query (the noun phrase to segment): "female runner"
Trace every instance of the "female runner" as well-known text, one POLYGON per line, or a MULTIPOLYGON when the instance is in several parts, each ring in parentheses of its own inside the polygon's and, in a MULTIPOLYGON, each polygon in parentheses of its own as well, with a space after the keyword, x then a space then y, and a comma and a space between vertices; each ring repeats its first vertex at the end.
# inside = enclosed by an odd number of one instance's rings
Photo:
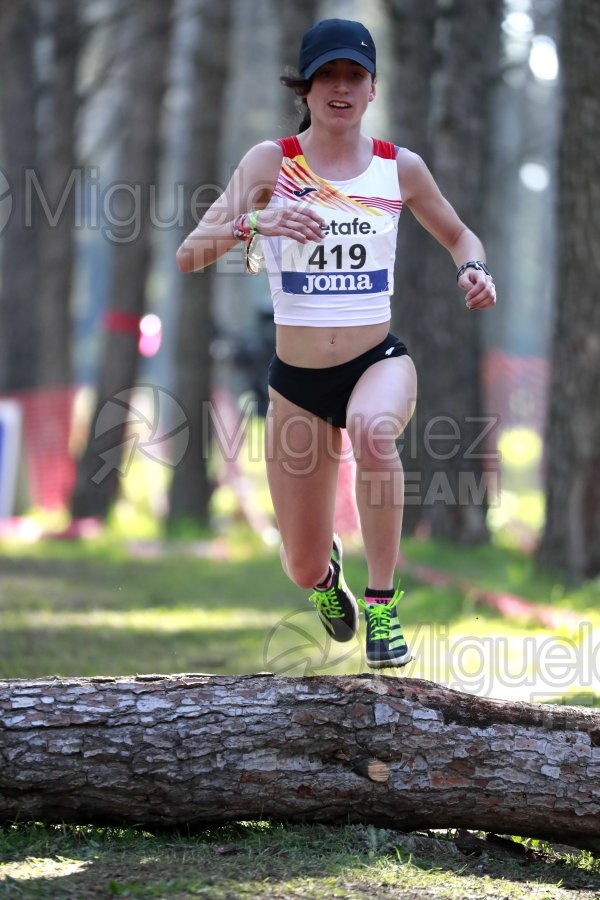
POLYGON ((413 152, 363 134, 360 122, 376 94, 376 49, 369 31, 359 22, 331 18, 317 23, 303 35, 297 77, 281 78, 302 100, 304 118, 297 135, 256 145, 244 156, 224 191, 177 251, 179 269, 188 273, 211 265, 239 241, 245 241, 248 259, 253 238, 260 234, 274 306, 277 350, 270 364, 266 448, 268 482, 281 537, 282 567, 294 583, 313 592, 310 597, 327 631, 335 640, 347 641, 357 632, 359 604, 366 618, 366 660, 370 667, 402 666, 412 658, 399 620, 398 605, 404 592, 393 588, 403 513, 403 471, 395 442, 413 415, 417 390, 416 370, 403 342, 388 332, 398 220, 403 205, 407 205, 425 228, 451 253, 468 310, 482 309, 496 303, 495 289, 480 240, 461 220, 441 193, 422 159, 413 152), (332 531, 343 427, 347 429, 356 463, 356 495, 368 571, 368 587, 358 603, 343 578, 341 541, 332 531))

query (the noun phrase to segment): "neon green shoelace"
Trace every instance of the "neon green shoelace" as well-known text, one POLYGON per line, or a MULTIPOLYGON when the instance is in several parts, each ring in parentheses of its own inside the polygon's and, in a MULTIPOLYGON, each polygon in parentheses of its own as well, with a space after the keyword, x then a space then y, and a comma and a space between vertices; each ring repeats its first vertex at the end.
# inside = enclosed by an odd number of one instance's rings
POLYGON ((329 618, 334 618, 343 617, 343 612, 338 597, 336 587, 332 587, 325 591, 314 591, 309 598, 310 602, 315 603, 317 610, 329 618))
POLYGON ((371 633, 370 637, 374 640, 389 640, 390 636, 390 625, 391 615, 397 604, 404 594, 404 591, 397 590, 391 600, 386 604, 379 603, 373 604, 368 604, 363 600, 358 601, 360 605, 368 614, 371 633))
POLYGON ((390 620, 392 611, 388 605, 378 604, 373 604, 369 610, 369 622, 371 630, 371 638, 374 640, 385 640, 389 639, 390 633, 390 620))

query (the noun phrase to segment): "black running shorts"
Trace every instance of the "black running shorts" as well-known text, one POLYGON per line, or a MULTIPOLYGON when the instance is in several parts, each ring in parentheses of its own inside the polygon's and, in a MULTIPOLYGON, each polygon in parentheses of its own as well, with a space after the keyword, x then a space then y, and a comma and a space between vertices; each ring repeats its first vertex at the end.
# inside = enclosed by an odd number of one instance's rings
POLYGON ((318 416, 333 425, 342 428, 346 426, 346 411, 350 396, 362 374, 374 363, 387 358, 408 355, 407 346, 392 334, 389 335, 378 345, 346 363, 324 368, 308 368, 289 365, 274 355, 269 365, 268 382, 271 387, 293 403, 318 416))

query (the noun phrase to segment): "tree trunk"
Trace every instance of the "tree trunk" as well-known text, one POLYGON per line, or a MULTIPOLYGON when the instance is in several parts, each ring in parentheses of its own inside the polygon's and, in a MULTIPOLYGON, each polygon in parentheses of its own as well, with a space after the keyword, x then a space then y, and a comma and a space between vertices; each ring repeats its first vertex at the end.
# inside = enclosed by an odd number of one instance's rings
MULTIPOLYGON (((488 540, 486 521, 488 502, 487 477, 483 464, 486 428, 481 387, 481 319, 465 310, 461 292, 454 284, 454 267, 445 250, 429 241, 422 314, 427 319, 435 340, 417 348, 421 358, 420 372, 427 374, 421 380, 416 426, 425 451, 421 485, 424 518, 433 536, 469 544, 488 540), (438 434, 450 436, 437 439, 438 434)), ((491 90, 499 69, 501 23, 504 9, 503 0, 489 0, 474 12, 471 0, 456 0, 445 5, 437 21, 436 47, 441 61, 432 86, 431 134, 432 168, 439 186, 467 225, 480 234, 484 218, 485 169, 488 150, 489 118, 491 90), (455 51, 460 45, 465 57, 455 51)))
MULTIPOLYGON (((318 20, 318 12, 321 0, 305 0, 301 3, 273 0, 274 12, 277 18, 278 28, 278 44, 280 64, 280 75, 288 66, 296 70, 301 39, 305 31, 318 20)), ((279 94, 281 98, 281 109, 278 124, 282 133, 286 135, 296 133, 299 121, 299 116, 295 96, 291 90, 282 88, 279 94)))
MULTIPOLYGON (((446 252, 427 236, 410 236, 410 244, 404 247, 401 233, 399 255, 409 260, 400 263, 394 319, 416 363, 419 379, 417 411, 404 442, 403 455, 407 483, 405 521, 408 532, 423 528, 434 536, 464 543, 485 541, 488 483, 482 465, 487 424, 483 419, 480 385, 480 321, 463 309, 454 280, 454 267, 446 252)), ((424 55, 425 71, 418 80, 415 94, 420 98, 397 116, 409 139, 417 138, 413 148, 423 155, 440 187, 468 226, 479 232, 482 222, 482 196, 485 186, 489 98, 499 61, 502 0, 477 5, 476 12, 470 0, 439 2, 423 8, 414 26, 421 47, 431 40, 432 17, 435 13, 434 41, 424 55)), ((404 18, 414 10, 396 0, 395 33, 401 32, 404 18)), ((400 108, 411 84, 397 92, 400 108)))
MULTIPOLYGON (((111 210, 114 219, 107 228, 106 239, 112 242, 112 274, 104 345, 97 390, 97 403, 87 446, 78 467, 77 482, 71 505, 73 517, 106 517, 117 494, 120 476, 129 464, 124 452, 132 453, 136 445, 126 442, 127 411, 130 406, 130 392, 135 384, 138 359, 138 326, 145 307, 146 285, 151 258, 152 204, 156 197, 160 155, 160 125, 170 38, 172 0, 148 0, 143 4, 131 5, 128 0, 121 0, 128 14, 123 26, 122 58, 125 62, 121 142, 117 177, 111 210)), ((156 422, 149 425, 150 441, 156 422)))
POLYGON ((38 86, 33 47, 37 36, 37 18, 31 0, 21 2, 0 4, 0 128, 2 140, 2 172, 0 176, 0 233, 3 241, 0 298, 0 388, 8 391, 36 386, 39 330, 36 319, 39 287, 38 220, 33 214, 31 180, 37 166, 37 139, 35 118, 38 86))
MULTIPOLYGON (((431 104, 431 85, 435 61, 434 41, 437 0, 383 0, 389 26, 390 54, 394 89, 391 93, 390 116, 393 141, 429 159, 428 115, 431 104)), ((424 269, 422 263, 428 236, 407 208, 401 216, 394 277, 395 289, 392 299, 392 328, 404 337, 414 357, 413 348, 426 345, 429 339, 430 327, 423 313, 423 291, 424 269)), ((408 513, 407 519, 415 518, 408 513)))
POLYGON ((598 214, 600 175, 600 59, 597 50, 600 39, 600 8, 595 0, 574 0, 563 4, 562 37, 563 116, 559 163, 557 309, 553 344, 547 433, 546 496, 546 523, 538 557, 544 565, 563 568, 574 578, 593 577, 600 573, 600 417, 598 402, 600 391, 600 306, 597 295, 600 278, 600 218, 598 214))
POLYGON ((197 675, 22 681, 0 683, 0 821, 83 822, 169 826, 194 826, 244 819, 264 819, 331 823, 364 822, 400 829, 463 827, 563 841, 575 846, 600 849, 600 713, 586 708, 545 706, 482 699, 425 681, 374 676, 285 678, 264 674, 232 677, 197 675))
MULTIPOLYGON (((169 528, 175 530, 187 521, 204 527, 209 524, 209 506, 211 487, 207 469, 209 438, 209 410, 212 371, 211 344, 213 333, 212 298, 216 268, 212 267, 200 273, 182 276, 180 283, 180 304, 175 361, 176 397, 188 416, 190 441, 187 453, 173 472, 170 495, 169 528)), ((219 184, 225 97, 232 26, 232 0, 199 0, 198 7, 200 33, 196 37, 191 54, 189 124, 187 135, 188 145, 184 163, 184 181, 186 185, 186 218, 183 233, 188 233, 196 226, 201 203, 203 213, 215 198, 215 186, 219 184), (196 91, 197 85, 201 85, 201 98, 196 91), (196 208, 192 209, 192 199, 195 195, 196 208)))
POLYGON ((78 5, 71 0, 53 0, 42 5, 40 11, 44 20, 43 24, 51 46, 51 56, 46 77, 42 117, 40 148, 41 188, 51 214, 43 217, 40 238, 40 263, 43 274, 38 297, 38 318, 40 325, 38 383, 42 386, 66 386, 71 384, 71 328, 70 307, 74 260, 74 237, 75 187, 73 179, 76 175, 75 130, 78 104, 76 78, 82 34, 79 20, 78 5))
POLYGON ((306 0, 302 3, 288 2, 279 3, 275 0, 274 5, 274 12, 277 18, 279 29, 279 54, 282 69, 288 66, 296 68, 302 35, 319 19, 318 13, 321 0, 306 0))

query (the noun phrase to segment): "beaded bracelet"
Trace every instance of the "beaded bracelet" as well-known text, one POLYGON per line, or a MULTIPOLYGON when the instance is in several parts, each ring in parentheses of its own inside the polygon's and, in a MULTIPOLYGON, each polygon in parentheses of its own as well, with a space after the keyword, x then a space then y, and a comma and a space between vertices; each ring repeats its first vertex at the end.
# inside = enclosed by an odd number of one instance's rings
POLYGON ((246 241, 253 238, 258 232, 258 224, 259 210, 254 210, 247 214, 245 213, 237 216, 232 225, 232 234, 236 239, 246 241))
POLYGON ((259 210, 253 210, 248 214, 242 214, 236 217, 232 225, 232 234, 238 240, 243 240, 245 243, 245 267, 247 272, 251 274, 257 274, 259 270, 262 257, 253 252, 254 239, 258 233, 258 224, 259 210))
POLYGON ((250 236, 250 230, 245 221, 247 217, 247 214, 242 214, 237 216, 232 225, 232 233, 235 238, 239 240, 247 240, 250 236))

